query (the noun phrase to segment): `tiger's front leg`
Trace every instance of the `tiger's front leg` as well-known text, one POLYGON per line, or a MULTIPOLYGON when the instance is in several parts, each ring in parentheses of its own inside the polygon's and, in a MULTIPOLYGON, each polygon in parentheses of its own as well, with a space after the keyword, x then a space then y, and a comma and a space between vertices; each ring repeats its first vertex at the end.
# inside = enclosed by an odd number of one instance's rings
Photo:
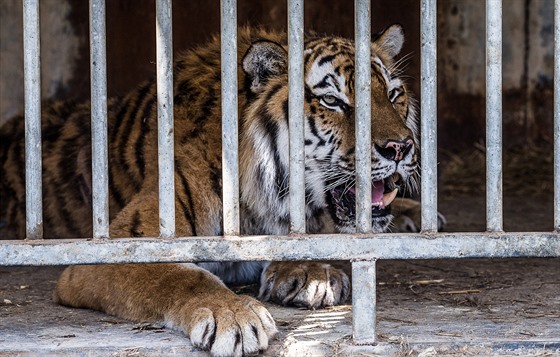
POLYGON ((323 262, 273 262, 265 268, 261 276, 261 282, 259 298, 264 301, 271 301, 283 305, 291 305, 313 309, 336 305, 344 303, 348 297, 350 290, 350 282, 348 277, 343 271, 323 262))
POLYGON ((192 264, 126 264, 124 265, 105 265, 71 266, 62 273, 54 293, 55 302, 68 306, 95 309, 130 320, 159 322, 184 332, 191 340, 194 346, 209 351, 214 356, 239 356, 256 353, 266 349, 270 340, 277 331, 275 324, 270 314, 260 302, 248 296, 238 296, 230 290, 216 277, 207 271, 192 264))

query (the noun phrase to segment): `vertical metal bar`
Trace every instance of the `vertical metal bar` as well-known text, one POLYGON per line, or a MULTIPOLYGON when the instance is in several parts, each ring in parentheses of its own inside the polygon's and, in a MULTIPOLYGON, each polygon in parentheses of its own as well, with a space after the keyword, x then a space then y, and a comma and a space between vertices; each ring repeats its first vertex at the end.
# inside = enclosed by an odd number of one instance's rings
POLYGON ((423 232, 436 232, 438 228, 437 209, 437 0, 422 0, 421 5, 421 142, 421 205, 421 222, 423 232))
POLYGON ((486 201, 487 207, 487 231, 503 231, 502 182, 502 0, 487 0, 486 6, 486 126, 487 183, 486 201))
POLYGON ((371 9, 370 0, 355 0, 355 41, 356 51, 355 58, 356 64, 355 93, 356 121, 355 125, 356 157, 356 223, 357 231, 362 233, 370 232, 372 228, 372 220, 371 209, 372 205, 371 192, 371 103, 371 9))
POLYGON ((175 236, 175 198, 174 175, 174 138, 173 115, 173 102, 172 37, 171 0, 156 0, 156 47, 157 69, 157 93, 158 115, 158 158, 159 180, 159 219, 160 237, 167 238, 175 236))
POLYGON ((554 227, 556 231, 560 231, 560 2, 556 1, 554 3, 554 207, 554 227))
POLYGON ((223 222, 225 235, 239 235, 240 231, 239 214, 239 186, 238 163, 238 108, 237 85, 237 0, 221 0, 221 63, 222 91, 222 154, 223 176, 223 222))
POLYGON ((24 87, 25 109, 25 169, 26 191, 26 233, 27 239, 43 239, 42 195, 42 182, 41 131, 41 96, 40 63, 40 33, 39 0, 25 0, 23 4, 24 44, 24 87))
POLYGON ((371 344, 375 343, 376 337, 376 261, 352 261, 352 301, 353 339, 355 344, 371 344))
POLYGON ((303 59, 304 41, 303 35, 304 25, 304 11, 303 0, 288 0, 288 39, 289 53, 288 57, 289 75, 289 136, 289 152, 290 166, 289 187, 291 232, 296 233, 305 233, 305 191, 304 162, 305 158, 304 145, 304 71, 303 59))
POLYGON ((106 51, 105 0, 90 0, 90 58, 91 80, 91 120, 92 142, 92 199, 93 221, 93 238, 109 238, 109 208, 108 185, 108 153, 107 130, 107 100, 106 77, 106 51))

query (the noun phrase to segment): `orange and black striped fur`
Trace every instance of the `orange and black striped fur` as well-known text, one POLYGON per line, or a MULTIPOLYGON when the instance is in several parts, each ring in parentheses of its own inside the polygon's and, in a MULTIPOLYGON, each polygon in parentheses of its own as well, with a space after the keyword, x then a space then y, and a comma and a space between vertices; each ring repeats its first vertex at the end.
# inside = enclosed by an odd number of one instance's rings
MULTIPOLYGON (((215 355, 239 355, 264 349, 276 330, 270 316, 258 302, 235 296, 215 276, 193 265, 72 266, 62 274, 54 299, 65 305, 94 308, 135 320, 161 320, 184 331, 197 347, 209 349, 215 355), (181 287, 169 286, 170 281, 181 281, 181 287)), ((238 34, 238 50, 241 216, 242 234, 286 234, 289 228, 288 179, 288 87, 286 35, 243 27, 238 34)), ((305 145, 307 221, 308 232, 332 231, 349 232, 355 231, 354 146, 355 105, 354 100, 354 42, 340 37, 317 36, 308 38, 305 45, 305 145)), ((222 232, 220 39, 216 38, 208 44, 179 56, 174 65, 175 170, 177 231, 179 235, 220 236, 222 232)), ((388 228, 392 218, 390 204, 418 213, 418 205, 412 201, 394 199, 398 189, 413 185, 417 162, 416 107, 400 75, 399 63, 395 60, 405 40, 400 26, 394 25, 375 38, 371 46, 372 134, 372 230, 380 232, 388 228)), ((158 236, 156 84, 151 79, 124 96, 108 101, 109 174, 111 237, 158 236)), ((92 236, 90 107, 88 103, 59 102, 44 108, 42 116, 44 235, 48 238, 92 236)), ((344 273, 323 263, 221 264, 200 264, 227 282, 261 279, 260 299, 315 308, 341 303, 348 296, 349 281, 344 273)), ((0 163, 3 199, 8 203, 1 217, 7 224, 6 235, 23 239, 25 223, 23 119, 18 116, 1 128, 0 163)), ((418 218, 404 219, 415 230, 418 218)))

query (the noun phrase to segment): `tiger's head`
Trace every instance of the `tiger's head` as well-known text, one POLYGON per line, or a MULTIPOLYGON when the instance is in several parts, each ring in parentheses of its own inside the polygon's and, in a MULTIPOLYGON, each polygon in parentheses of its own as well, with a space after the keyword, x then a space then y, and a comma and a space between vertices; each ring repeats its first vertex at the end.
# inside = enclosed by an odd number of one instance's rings
MULTIPOLYGON (((355 176, 355 48, 353 41, 337 37, 314 37, 305 42, 305 102, 304 107, 305 135, 305 178, 308 223, 314 218, 328 210, 339 232, 355 232, 355 213, 356 209, 355 176)), ((247 104, 241 124, 241 168, 242 202, 278 222, 289 222, 288 181, 288 122, 288 96, 287 53, 283 45, 267 40, 252 42, 242 61, 247 99, 247 104)), ((373 231, 380 232, 386 230, 391 221, 390 204, 396 196, 399 185, 405 187, 414 182, 414 174, 417 168, 417 132, 415 104, 401 78, 396 58, 405 40, 400 25, 393 25, 375 37, 371 45, 371 156, 372 203, 373 231)))

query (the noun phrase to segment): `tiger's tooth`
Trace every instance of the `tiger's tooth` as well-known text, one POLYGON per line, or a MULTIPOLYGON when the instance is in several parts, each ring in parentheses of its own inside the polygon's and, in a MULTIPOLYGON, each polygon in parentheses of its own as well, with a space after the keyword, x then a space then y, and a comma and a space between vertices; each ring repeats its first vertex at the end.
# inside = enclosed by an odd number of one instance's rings
POLYGON ((383 199, 382 206, 385 207, 386 207, 392 203, 392 202, 395 198, 398 192, 398 189, 396 188, 391 192, 387 193, 383 195, 383 199))

